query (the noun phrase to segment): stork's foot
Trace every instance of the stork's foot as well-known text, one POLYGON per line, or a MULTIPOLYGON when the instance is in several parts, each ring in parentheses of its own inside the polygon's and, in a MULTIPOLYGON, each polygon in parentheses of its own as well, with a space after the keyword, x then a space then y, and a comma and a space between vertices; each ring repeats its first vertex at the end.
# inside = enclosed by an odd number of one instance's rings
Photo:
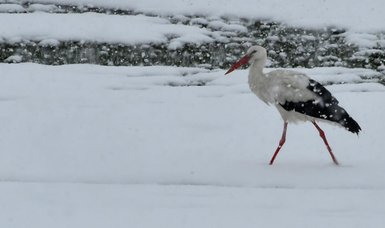
POLYGON ((331 154, 332 159, 334 164, 338 166, 340 165, 338 161, 337 160, 334 155, 331 154))

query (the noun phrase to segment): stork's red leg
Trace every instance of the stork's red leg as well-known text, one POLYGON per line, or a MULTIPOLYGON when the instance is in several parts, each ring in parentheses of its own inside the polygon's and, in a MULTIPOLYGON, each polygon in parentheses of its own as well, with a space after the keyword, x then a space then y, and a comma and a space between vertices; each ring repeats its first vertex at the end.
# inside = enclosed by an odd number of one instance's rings
POLYGON ((315 121, 312 121, 313 125, 316 127, 319 132, 320 136, 323 140, 328 150, 333 161, 336 165, 340 165, 339 164, 337 160, 332 151, 331 147, 329 145, 324 132, 316 123, 315 121))
POLYGON ((279 152, 286 140, 286 134, 288 122, 284 122, 284 126, 282 136, 280 140, 279 145, 276 150, 272 158, 271 159, 269 164, 272 165, 275 159, 279 152))

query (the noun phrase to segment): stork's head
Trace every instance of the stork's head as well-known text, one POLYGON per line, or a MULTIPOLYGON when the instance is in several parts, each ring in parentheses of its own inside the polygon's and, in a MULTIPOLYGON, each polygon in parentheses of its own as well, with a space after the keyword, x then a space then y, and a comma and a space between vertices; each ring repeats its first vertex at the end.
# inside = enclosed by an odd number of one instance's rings
POLYGON ((256 45, 249 48, 245 55, 239 60, 231 66, 231 67, 225 74, 225 75, 230 73, 238 68, 243 65, 248 64, 252 64, 255 62, 261 61, 265 61, 267 57, 267 53, 265 48, 256 45))

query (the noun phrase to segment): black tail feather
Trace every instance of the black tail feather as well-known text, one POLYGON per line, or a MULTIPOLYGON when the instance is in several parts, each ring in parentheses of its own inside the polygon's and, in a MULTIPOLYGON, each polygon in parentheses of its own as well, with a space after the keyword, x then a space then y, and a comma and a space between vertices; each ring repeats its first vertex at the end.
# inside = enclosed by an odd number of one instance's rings
POLYGON ((349 131, 358 135, 361 130, 361 128, 357 122, 354 119, 349 116, 348 116, 345 118, 338 122, 349 131))

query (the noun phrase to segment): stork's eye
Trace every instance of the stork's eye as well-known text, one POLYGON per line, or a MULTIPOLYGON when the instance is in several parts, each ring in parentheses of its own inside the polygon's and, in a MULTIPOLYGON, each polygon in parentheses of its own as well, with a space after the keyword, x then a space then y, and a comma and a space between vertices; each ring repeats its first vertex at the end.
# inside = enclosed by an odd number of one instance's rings
POLYGON ((252 55, 254 54, 257 53, 257 50, 254 50, 249 54, 252 55))

